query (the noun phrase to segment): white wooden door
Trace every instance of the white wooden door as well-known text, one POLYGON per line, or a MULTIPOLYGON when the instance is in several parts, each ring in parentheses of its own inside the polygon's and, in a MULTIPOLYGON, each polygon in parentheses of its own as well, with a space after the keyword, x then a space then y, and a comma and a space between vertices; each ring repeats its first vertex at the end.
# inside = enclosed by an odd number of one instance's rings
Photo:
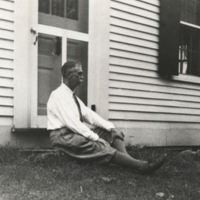
POLYGON ((40 33, 38 40, 38 115, 47 115, 47 107, 46 109, 48 99, 51 92, 57 88, 60 85, 61 81, 61 74, 60 70, 61 66, 61 53, 59 52, 57 53, 56 50, 58 51, 56 48, 57 44, 61 38, 57 38, 52 36, 41 34, 40 33), (58 54, 57 56, 56 53, 58 54))
POLYGON ((37 109, 36 114, 32 116, 32 127, 47 128, 47 102, 52 91, 56 89, 60 85, 62 80, 61 75, 61 67, 66 61, 71 60, 79 60, 82 64, 84 72, 85 81, 80 87, 76 89, 75 93, 80 97, 87 106, 87 93, 88 61, 88 35, 86 34, 73 31, 44 26, 45 25, 39 25, 38 44, 38 54, 37 58, 38 62, 37 67, 38 74, 37 81, 37 95, 34 97, 37 102, 36 106, 31 109, 37 109))
POLYGON ((67 51, 67 55, 62 55, 61 48, 62 50, 62 39, 59 37, 42 34, 40 34, 38 40, 38 115, 43 116, 47 116, 47 102, 51 92, 57 88, 61 83, 61 76, 62 56, 67 56, 67 61, 72 60, 79 60, 82 64, 84 75, 85 80, 82 85, 78 87, 74 92, 82 99, 85 104, 87 104, 87 43, 76 40, 72 40, 68 39, 66 46, 67 51))

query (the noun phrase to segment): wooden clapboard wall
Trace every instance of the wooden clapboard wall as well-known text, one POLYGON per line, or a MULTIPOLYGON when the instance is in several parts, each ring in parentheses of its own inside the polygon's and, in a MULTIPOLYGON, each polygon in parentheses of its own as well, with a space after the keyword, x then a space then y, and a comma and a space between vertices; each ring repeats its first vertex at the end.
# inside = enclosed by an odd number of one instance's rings
MULTIPOLYGON (((191 129, 197 135, 200 131, 200 89, 199 84, 183 82, 175 80, 164 80, 158 76, 158 60, 159 38, 159 0, 110 0, 110 59, 109 74, 110 78, 109 83, 109 119, 115 123, 119 127, 123 128, 129 133, 135 130, 141 130, 135 134, 144 133, 143 136, 156 132, 156 137, 160 138, 160 145, 175 145, 182 144, 186 145, 192 142, 190 132, 191 129), (180 138, 186 138, 185 133, 190 140, 186 139, 182 142, 180 138)), ((154 144, 158 141, 152 137, 150 143, 154 144)))
POLYGON ((0 3, 0 125, 12 125, 13 121, 13 91, 14 87, 13 83, 14 73, 14 1, 10 0, 1 0, 0 3))

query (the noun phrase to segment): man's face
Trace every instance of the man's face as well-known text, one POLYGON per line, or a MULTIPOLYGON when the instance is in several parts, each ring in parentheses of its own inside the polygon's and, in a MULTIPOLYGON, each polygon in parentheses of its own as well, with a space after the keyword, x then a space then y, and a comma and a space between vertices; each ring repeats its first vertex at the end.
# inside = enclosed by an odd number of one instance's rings
POLYGON ((82 83, 84 78, 83 73, 82 67, 83 66, 76 64, 76 66, 69 71, 69 83, 72 88, 74 88, 82 83))

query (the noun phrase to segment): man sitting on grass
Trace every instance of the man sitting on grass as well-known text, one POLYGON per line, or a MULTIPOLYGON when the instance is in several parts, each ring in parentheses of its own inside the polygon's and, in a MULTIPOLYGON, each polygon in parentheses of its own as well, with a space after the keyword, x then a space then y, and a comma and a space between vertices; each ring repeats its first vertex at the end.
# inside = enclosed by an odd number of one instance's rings
POLYGON ((130 168, 136 170, 140 173, 148 175, 160 168, 164 163, 166 159, 166 155, 164 154, 154 161, 151 162, 134 159, 127 153, 124 142, 124 136, 122 132, 116 128, 112 123, 105 120, 86 106, 84 104, 73 92, 76 87, 84 80, 81 62, 69 61, 62 66, 61 71, 63 78, 63 83, 55 90, 51 94, 47 104, 48 118, 48 129, 51 130, 50 137, 53 147, 64 152, 70 156, 80 160, 92 161, 103 164, 115 164, 126 168, 130 168), (93 126, 93 129, 89 129, 83 122, 85 122, 93 126))

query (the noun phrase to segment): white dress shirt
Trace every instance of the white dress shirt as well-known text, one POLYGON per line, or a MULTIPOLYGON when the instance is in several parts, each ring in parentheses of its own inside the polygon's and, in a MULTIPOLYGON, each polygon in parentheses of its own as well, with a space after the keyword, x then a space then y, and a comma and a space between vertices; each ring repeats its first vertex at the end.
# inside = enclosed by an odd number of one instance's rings
MULTIPOLYGON (((99 136, 88 128, 85 124, 80 121, 80 116, 78 108, 73 96, 73 93, 70 88, 68 88, 63 82, 57 89, 52 92, 49 99, 47 103, 47 108, 48 122, 47 127, 49 130, 53 130, 58 129, 64 127, 66 127, 73 131, 82 135, 85 137, 95 141, 98 140, 99 136)), ((83 121, 86 122, 91 125, 100 127, 105 129, 109 131, 112 129, 110 128, 115 128, 113 124, 113 123, 107 121, 102 118, 97 114, 87 107, 84 104, 79 98, 77 98, 81 108, 82 113, 83 121)))

